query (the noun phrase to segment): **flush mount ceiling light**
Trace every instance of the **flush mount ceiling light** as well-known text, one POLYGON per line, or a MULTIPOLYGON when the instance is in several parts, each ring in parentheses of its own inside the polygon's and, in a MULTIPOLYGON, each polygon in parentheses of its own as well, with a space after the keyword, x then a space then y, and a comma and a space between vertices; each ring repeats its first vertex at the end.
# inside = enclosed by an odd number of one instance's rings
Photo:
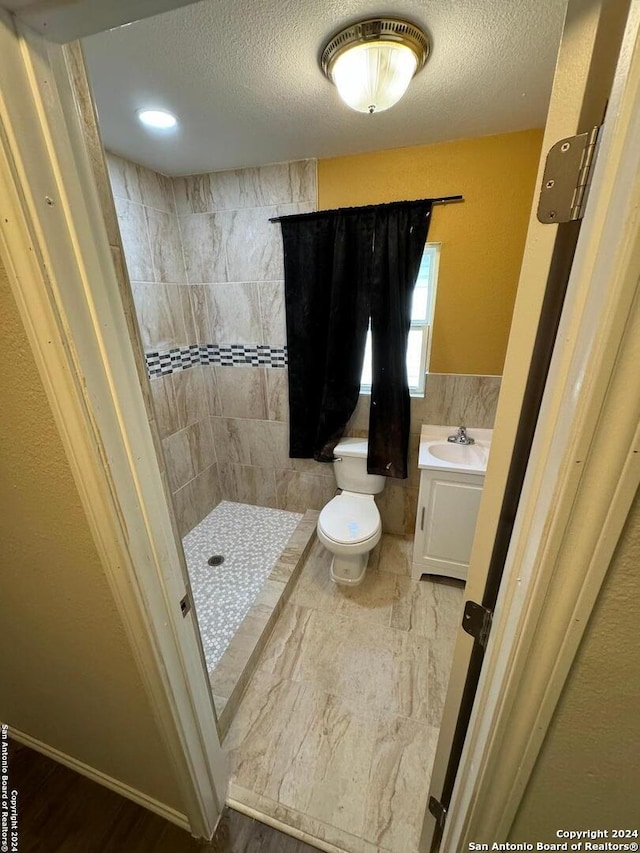
POLYGON ((378 18, 364 20, 342 30, 329 41, 322 52, 321 65, 325 74, 336 86, 343 101, 356 111, 367 113, 380 112, 390 108, 401 99, 413 77, 426 63, 430 50, 430 43, 426 34, 414 24, 396 18, 378 18))
POLYGON ((154 109, 142 109, 137 112, 138 118, 143 125, 156 129, 171 129, 177 125, 177 118, 172 114, 166 110, 154 109))

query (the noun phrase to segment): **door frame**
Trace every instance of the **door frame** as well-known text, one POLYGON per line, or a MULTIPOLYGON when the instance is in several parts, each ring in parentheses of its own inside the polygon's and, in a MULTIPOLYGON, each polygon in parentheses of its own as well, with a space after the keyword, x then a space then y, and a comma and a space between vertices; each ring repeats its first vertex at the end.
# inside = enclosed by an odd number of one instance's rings
MULTIPOLYGON (((186 815, 167 809, 163 816, 190 829, 198 837, 211 838, 226 799, 227 769, 217 733, 215 711, 202 659, 193 609, 183 618, 180 602, 186 592, 181 570, 181 556, 155 448, 150 412, 139 377, 140 354, 130 336, 115 266, 90 158, 103 153, 88 151, 81 111, 75 101, 72 74, 65 48, 45 40, 4 10, 0 10, 0 251, 13 292, 96 545, 144 685, 174 767, 186 815)), ((144 794, 121 787, 119 793, 144 801, 144 794)), ((100 782, 99 768, 93 775, 100 782)))
POLYGON ((506 841, 640 482, 640 141, 640 3, 631 4, 584 218, 578 240, 562 314, 482 670, 441 845, 445 853, 468 849, 471 842, 502 842, 506 841))
MULTIPOLYGON (((136 368, 136 354, 129 336, 99 202, 61 48, 34 35, 0 12, 0 76, 3 80, 0 158, 0 192, 5 215, 0 223, 0 248, 27 333, 110 583, 180 780, 192 833, 209 838, 224 800, 226 773, 192 619, 183 619, 178 604, 182 588, 178 552, 136 368)), ((624 240, 606 238, 616 221, 626 235, 637 225, 629 210, 640 189, 629 168, 640 148, 640 128, 628 109, 637 96, 638 58, 634 48, 631 80, 619 97, 616 128, 603 143, 581 240, 582 258, 574 270, 571 306, 563 321, 553 383, 545 400, 510 557, 510 576, 501 595, 476 705, 443 844, 446 851, 461 849, 455 839, 471 838, 471 832, 506 834, 568 671, 640 476, 636 423, 616 396, 620 388, 637 388, 638 380, 628 369, 639 362, 631 334, 631 303, 637 312, 637 282, 630 276, 637 259, 624 240), (578 578, 556 606, 535 610, 569 563, 561 563, 578 507, 593 479, 611 486, 589 505, 589 515, 600 513, 599 538, 589 553, 569 554, 578 578), (531 671, 542 679, 535 701, 522 710, 521 679, 531 671), (554 643, 545 642, 540 630, 543 617, 555 628, 554 643), (489 786, 503 775, 508 754, 511 781, 489 786), (544 527, 536 522, 542 500, 547 509, 544 527), (603 275, 611 276, 610 288, 597 287, 603 275), (606 347, 620 335, 615 357, 606 347)))

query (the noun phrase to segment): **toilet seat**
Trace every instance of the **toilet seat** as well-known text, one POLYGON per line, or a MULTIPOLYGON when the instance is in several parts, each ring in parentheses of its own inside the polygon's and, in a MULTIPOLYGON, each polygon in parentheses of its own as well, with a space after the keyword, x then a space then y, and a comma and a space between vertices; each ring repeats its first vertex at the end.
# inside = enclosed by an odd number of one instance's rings
POLYGON ((351 492, 344 492, 334 498, 322 509, 318 521, 318 530, 329 540, 338 544, 347 545, 356 545, 366 542, 379 533, 381 525, 379 512, 372 495, 367 495, 351 492))

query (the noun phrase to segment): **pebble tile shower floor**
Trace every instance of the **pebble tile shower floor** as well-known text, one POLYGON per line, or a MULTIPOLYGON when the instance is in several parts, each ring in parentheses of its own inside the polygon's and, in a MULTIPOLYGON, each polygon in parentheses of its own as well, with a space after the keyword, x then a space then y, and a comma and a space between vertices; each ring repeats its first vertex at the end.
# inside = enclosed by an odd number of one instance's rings
POLYGON ((301 514, 231 502, 223 501, 191 531, 182 539, 208 671, 214 669, 270 574, 291 535, 302 518, 301 514), (224 556, 222 565, 212 566, 207 563, 213 555, 224 556))

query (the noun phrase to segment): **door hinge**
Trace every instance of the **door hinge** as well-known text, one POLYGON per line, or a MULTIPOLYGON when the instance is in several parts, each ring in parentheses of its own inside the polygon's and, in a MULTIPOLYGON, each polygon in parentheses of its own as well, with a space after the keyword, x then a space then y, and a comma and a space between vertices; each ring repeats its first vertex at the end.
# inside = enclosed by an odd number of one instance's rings
POLYGON ((597 141, 602 124, 587 132, 560 140, 550 150, 547 156, 540 194, 537 215, 539 221, 546 224, 562 223, 582 219, 596 155, 597 141))
POLYGON ((180 601, 180 607, 183 617, 187 616, 191 609, 191 598, 188 592, 184 596, 180 601))
POLYGON ((475 639, 483 649, 486 647, 491 628, 492 620, 492 611, 482 605, 472 601, 467 601, 465 605, 462 623, 463 629, 475 639))
POLYGON ((432 796, 429 797, 428 807, 429 811, 435 819, 440 830, 443 832, 446 820, 447 810, 438 799, 432 796))

